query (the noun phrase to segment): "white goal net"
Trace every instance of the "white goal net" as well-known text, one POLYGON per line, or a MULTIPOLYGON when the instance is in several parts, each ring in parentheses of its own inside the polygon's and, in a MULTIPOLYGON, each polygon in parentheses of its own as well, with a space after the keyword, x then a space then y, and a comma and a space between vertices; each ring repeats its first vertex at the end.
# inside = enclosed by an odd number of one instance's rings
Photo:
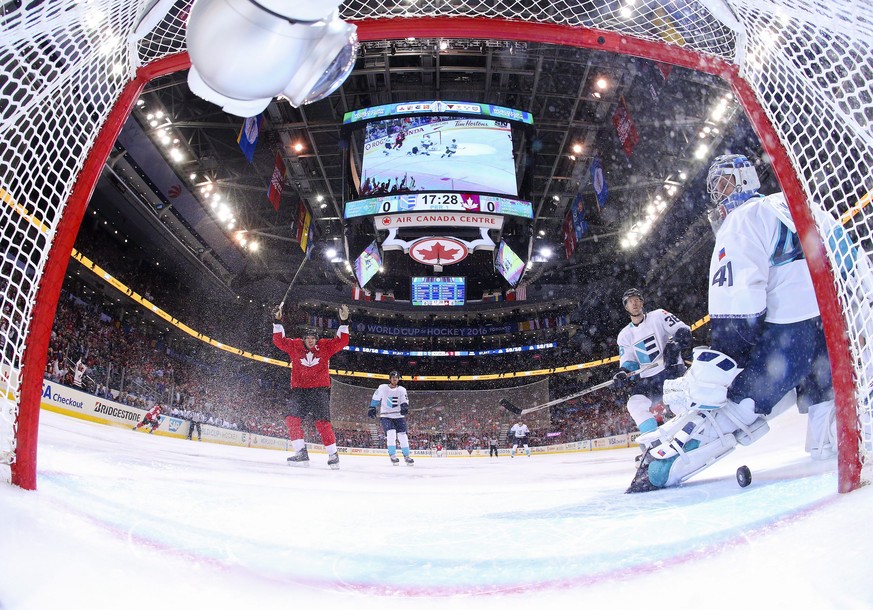
MULTIPOLYGON (((410 36, 524 40, 586 47, 650 58, 716 74, 729 83, 755 126, 789 202, 814 275, 833 364, 840 423, 840 490, 858 486, 861 465, 871 437, 868 401, 871 381, 868 329, 873 329, 864 251, 873 250, 870 231, 873 147, 873 9, 867 1, 743 0, 588 0, 376 1, 343 3, 342 16, 357 23, 360 40, 376 41, 410 36), (846 232, 837 240, 826 227, 820 232, 813 216, 830 215, 846 232)), ((122 124, 149 79, 187 68, 184 31, 191 2, 118 0, 11 0, 0 3, 0 190, 4 260, 2 268, 3 392, 0 403, 0 468, 7 479, 25 488, 35 488, 36 430, 48 339, 64 271, 89 197, 122 124)))

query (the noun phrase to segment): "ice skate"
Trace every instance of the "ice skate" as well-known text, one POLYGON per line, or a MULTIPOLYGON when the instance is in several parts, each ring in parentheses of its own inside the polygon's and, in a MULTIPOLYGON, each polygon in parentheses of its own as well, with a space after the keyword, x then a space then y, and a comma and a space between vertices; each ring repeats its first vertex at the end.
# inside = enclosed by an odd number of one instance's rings
POLYGON ((648 470, 652 459, 648 450, 638 456, 638 468, 632 481, 625 493, 638 493, 652 491, 656 490, 660 488, 652 484, 648 476, 648 470))
POLYGON ((407 466, 413 466, 414 464, 414 460, 412 457, 408 456, 404 456, 404 459, 407 466))
POLYGON ((332 470, 339 470, 339 458, 338 453, 329 454, 328 465, 332 470))
POLYGON ((297 451, 294 455, 287 458, 287 462, 289 466, 296 466, 309 467, 309 458, 307 449, 305 447, 297 451))
POLYGON ((399 465, 399 461, 401 460, 394 455, 390 455, 392 456, 389 456, 391 463, 395 466, 399 465))

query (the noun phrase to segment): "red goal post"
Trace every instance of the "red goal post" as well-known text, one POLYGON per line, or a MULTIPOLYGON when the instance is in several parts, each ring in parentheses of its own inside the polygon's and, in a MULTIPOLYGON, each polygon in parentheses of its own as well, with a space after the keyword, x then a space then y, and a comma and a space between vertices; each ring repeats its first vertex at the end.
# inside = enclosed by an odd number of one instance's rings
MULTIPOLYGON (((362 42, 414 37, 525 41, 574 46, 643 57, 717 75, 728 83, 754 125, 787 198, 812 272, 828 340, 838 411, 839 491, 848 491, 861 485, 861 468, 871 437, 868 396, 873 358, 868 357, 867 328, 873 329, 873 315, 858 276, 830 271, 845 260, 833 247, 826 249, 812 211, 840 220, 854 243, 864 250, 872 249, 868 206, 873 188, 873 94, 871 90, 873 55, 869 32, 851 25, 871 21, 873 8, 861 1, 755 0, 637 1, 633 6, 621 1, 486 0, 479 2, 374 2, 346 2, 340 7, 343 18, 355 22, 362 42)), ((5 341, 0 363, 5 392, 0 399, 0 476, 28 490, 36 487, 37 427, 49 338, 63 278, 84 211, 117 136, 144 86, 152 79, 188 68, 183 29, 191 2, 109 0, 75 3, 63 0, 26 3, 9 2, 0 7, 0 144, 0 192, 5 260, 2 269, 4 304, 0 320, 5 341)))

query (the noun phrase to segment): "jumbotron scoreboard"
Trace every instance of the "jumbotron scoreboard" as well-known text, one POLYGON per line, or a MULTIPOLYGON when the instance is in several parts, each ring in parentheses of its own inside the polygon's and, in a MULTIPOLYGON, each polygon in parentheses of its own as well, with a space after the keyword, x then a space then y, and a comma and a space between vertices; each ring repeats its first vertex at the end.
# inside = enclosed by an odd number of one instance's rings
POLYGON ((394 213, 446 211, 473 212, 507 216, 513 216, 528 219, 533 219, 533 211, 531 202, 515 198, 468 193, 450 192, 434 193, 422 193, 394 194, 350 201, 346 203, 344 215, 346 220, 354 218, 394 213))

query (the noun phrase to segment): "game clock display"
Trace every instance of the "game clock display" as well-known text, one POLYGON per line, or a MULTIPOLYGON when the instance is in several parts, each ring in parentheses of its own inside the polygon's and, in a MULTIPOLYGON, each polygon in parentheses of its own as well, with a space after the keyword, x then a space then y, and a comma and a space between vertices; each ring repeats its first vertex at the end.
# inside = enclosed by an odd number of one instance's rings
POLYGON ((411 282, 411 300, 413 306, 460 306, 465 304, 465 277, 412 277, 411 282))

